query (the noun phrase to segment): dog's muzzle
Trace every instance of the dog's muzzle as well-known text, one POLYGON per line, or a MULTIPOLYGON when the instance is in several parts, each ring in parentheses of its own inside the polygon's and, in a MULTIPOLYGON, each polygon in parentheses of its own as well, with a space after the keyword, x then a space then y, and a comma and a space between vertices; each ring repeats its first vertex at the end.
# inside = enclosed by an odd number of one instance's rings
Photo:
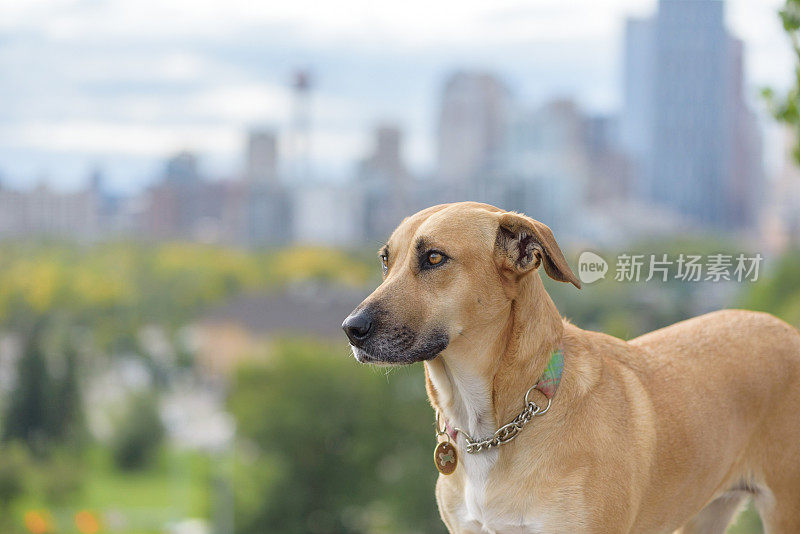
POLYGON ((374 332, 374 319, 369 311, 366 309, 356 310, 344 320, 342 327, 350 342, 354 347, 363 348, 364 345, 374 332))
POLYGON ((445 331, 434 329, 424 334, 415 331, 402 324, 396 324, 388 320, 379 307, 369 306, 355 309, 344 321, 342 327, 352 346, 354 355, 359 362, 378 364, 408 364, 434 358, 448 346, 449 339, 445 331))

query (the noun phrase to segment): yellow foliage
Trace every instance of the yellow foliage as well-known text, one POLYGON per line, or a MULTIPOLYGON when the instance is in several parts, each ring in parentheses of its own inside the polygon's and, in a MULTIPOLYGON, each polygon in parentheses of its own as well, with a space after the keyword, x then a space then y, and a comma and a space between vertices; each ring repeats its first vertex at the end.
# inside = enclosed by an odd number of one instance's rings
POLYGON ((369 279, 371 273, 368 267, 364 263, 340 250, 318 247, 295 247, 278 252, 272 262, 272 273, 276 279, 282 282, 293 282, 309 280, 333 281, 356 286, 365 284, 369 279))
POLYGON ((132 310, 134 316, 158 314, 160 318, 170 317, 176 319, 218 299, 246 290, 262 290, 277 285, 313 280, 362 286, 368 280, 372 271, 360 259, 337 250, 311 247, 292 248, 266 254, 254 253, 235 249, 188 243, 173 243, 147 247, 139 243, 99 244, 86 248, 63 245, 0 244, 0 321, 6 320, 21 305, 39 313, 54 309, 65 309, 103 312, 112 308, 132 310))
POLYGON ((52 306, 56 294, 62 282, 61 278, 62 272, 57 263, 51 260, 43 261, 22 260, 10 266, 3 277, 0 293, 4 298, 18 298, 26 301, 35 311, 45 311, 52 306))

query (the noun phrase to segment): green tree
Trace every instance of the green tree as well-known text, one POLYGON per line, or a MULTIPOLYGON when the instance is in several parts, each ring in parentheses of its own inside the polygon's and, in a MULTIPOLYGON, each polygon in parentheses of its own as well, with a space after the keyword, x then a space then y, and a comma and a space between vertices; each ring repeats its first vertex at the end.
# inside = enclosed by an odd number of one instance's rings
POLYGON ((85 437, 85 423, 83 410, 80 379, 79 358, 76 348, 73 343, 67 343, 63 350, 63 368, 61 376, 52 378, 52 392, 48 410, 49 432, 52 439, 61 442, 65 442, 71 445, 80 445, 85 437))
POLYGON ((783 25, 783 28, 789 39, 794 53, 795 64, 793 85, 785 95, 778 96, 772 88, 763 88, 762 93, 774 117, 779 121, 793 127, 796 132, 796 143, 792 152, 795 160, 800 164, 800 0, 786 0, 784 7, 778 12, 783 25))
POLYGON ((111 444, 113 459, 117 468, 129 471, 141 469, 147 467, 154 459, 164 438, 164 428, 158 412, 157 398, 151 394, 144 393, 133 396, 119 421, 111 444))
POLYGON ((357 364, 344 346, 323 346, 300 341, 280 344, 268 365, 242 367, 237 373, 229 404, 236 418, 239 442, 238 465, 235 482, 236 528, 243 533, 260 532, 268 524, 271 531, 289 533, 444 532, 433 497, 437 472, 432 461, 434 441, 433 412, 427 403, 421 366, 397 369, 390 375, 357 364))
POLYGON ((38 453, 43 452, 46 445, 48 426, 47 404, 50 383, 45 354, 43 350, 43 336, 44 330, 42 322, 37 322, 27 338, 23 352, 18 362, 16 381, 11 393, 7 411, 4 418, 3 441, 8 442, 19 440, 25 443, 32 450, 38 453))
POLYGON ((800 250, 790 250, 783 255, 771 271, 748 291, 743 296, 741 300, 741 306, 748 309, 768 312, 776 315, 796 326, 800 326, 800 250))

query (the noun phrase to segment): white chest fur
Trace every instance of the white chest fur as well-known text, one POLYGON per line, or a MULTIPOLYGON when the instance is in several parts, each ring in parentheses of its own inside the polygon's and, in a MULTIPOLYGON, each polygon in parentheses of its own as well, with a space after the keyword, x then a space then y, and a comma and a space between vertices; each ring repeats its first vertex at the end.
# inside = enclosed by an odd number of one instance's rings
MULTIPOLYGON (((462 465, 465 475, 463 508, 459 518, 462 523, 469 524, 474 524, 483 528, 488 527, 498 519, 487 504, 487 485, 493 467, 496 462, 498 453, 495 449, 474 454, 463 453, 462 465)), ((463 438, 459 436, 459 440, 463 445, 463 438)), ((460 451, 464 451, 464 447, 460 447, 460 451)))
POLYGON ((496 492, 499 488, 489 488, 493 484, 492 475, 500 452, 495 448, 472 454, 466 452, 466 443, 463 432, 467 432, 473 439, 481 439, 491 436, 497 428, 492 409, 490 384, 484 379, 474 374, 442 364, 429 366, 430 378, 439 395, 439 403, 446 411, 447 422, 461 430, 457 438, 459 454, 459 469, 463 469, 464 482, 463 497, 454 519, 465 528, 479 532, 516 533, 543 533, 541 520, 527 516, 514 516, 505 508, 491 505, 489 491, 496 492))
POLYGON ((490 385, 482 378, 455 368, 441 365, 429 368, 432 382, 441 396, 440 401, 447 411, 446 415, 451 425, 461 430, 457 438, 460 455, 460 466, 464 471, 465 480, 463 505, 459 512, 459 520, 464 524, 475 524, 481 528, 492 522, 493 515, 486 502, 487 485, 498 456, 498 450, 486 450, 472 455, 465 452, 466 443, 463 433, 467 433, 474 438, 481 438, 491 435, 495 430, 495 422, 492 413, 490 385))

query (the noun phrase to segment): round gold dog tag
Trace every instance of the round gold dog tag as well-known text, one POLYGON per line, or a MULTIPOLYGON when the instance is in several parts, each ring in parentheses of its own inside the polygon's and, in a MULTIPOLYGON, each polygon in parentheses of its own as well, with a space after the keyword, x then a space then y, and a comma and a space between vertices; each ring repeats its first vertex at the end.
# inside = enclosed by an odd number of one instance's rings
POLYGON ((445 441, 438 444, 434 451, 434 462, 438 471, 444 475, 450 475, 455 471, 458 461, 457 452, 454 446, 449 441, 445 441))

